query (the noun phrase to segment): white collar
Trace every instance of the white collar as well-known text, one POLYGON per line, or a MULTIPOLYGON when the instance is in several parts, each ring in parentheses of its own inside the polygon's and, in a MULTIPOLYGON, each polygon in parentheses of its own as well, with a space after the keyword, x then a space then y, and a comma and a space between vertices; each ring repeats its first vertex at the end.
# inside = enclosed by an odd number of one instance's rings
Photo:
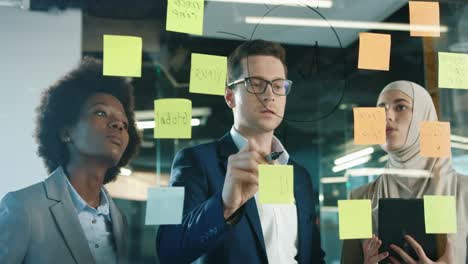
MULTIPOLYGON (((278 163, 282 165, 284 165, 288 164, 289 160, 289 154, 284 147, 277 137, 273 135, 271 146, 271 150, 277 152, 283 151, 283 153, 278 159, 278 163)), ((241 149, 247 144, 248 140, 242 135, 233 127, 232 127, 230 131, 230 134, 234 142, 234 143, 239 150, 241 149)))

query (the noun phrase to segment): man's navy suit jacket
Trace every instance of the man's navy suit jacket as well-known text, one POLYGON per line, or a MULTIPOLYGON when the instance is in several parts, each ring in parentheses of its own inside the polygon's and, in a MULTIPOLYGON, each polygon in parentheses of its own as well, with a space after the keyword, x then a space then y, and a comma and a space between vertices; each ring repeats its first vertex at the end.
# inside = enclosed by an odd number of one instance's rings
MULTIPOLYGON (((227 167, 228 157, 238 152, 229 131, 225 136, 216 141, 181 150, 177 154, 173 163, 170 181, 170 186, 185 186, 185 197, 182 224, 178 225, 164 225, 159 228, 156 241, 157 252, 162 264, 171 263, 210 263, 223 264, 228 263, 245 264, 268 263, 258 210, 254 198, 249 199, 237 212, 239 221, 233 225, 226 224, 223 213, 222 191, 227 167)), ((289 164, 294 166, 294 194, 297 208, 298 226, 298 253, 295 259, 300 263, 324 263, 324 253, 321 248, 319 232, 315 223, 316 217, 312 184, 310 176, 306 170, 291 160, 289 164)))

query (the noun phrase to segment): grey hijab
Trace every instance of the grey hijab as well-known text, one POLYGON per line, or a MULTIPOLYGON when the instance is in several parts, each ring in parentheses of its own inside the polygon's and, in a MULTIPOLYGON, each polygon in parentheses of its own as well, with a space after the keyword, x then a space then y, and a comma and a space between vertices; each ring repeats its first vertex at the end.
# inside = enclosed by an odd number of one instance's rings
POLYGON ((427 171, 429 176, 411 177, 403 175, 389 174, 382 174, 377 181, 381 181, 373 198, 373 205, 378 206, 378 198, 422 198, 423 195, 454 195, 456 190, 457 173, 452 169, 451 158, 429 158, 420 156, 419 126, 422 121, 438 121, 437 114, 432 99, 427 91, 422 87, 415 83, 407 81, 397 81, 389 84, 382 90, 381 94, 393 90, 398 90, 409 96, 413 101, 413 115, 404 146, 395 151, 389 151, 385 145, 381 145, 382 149, 388 153, 388 160, 385 167, 391 169, 422 170, 427 171))

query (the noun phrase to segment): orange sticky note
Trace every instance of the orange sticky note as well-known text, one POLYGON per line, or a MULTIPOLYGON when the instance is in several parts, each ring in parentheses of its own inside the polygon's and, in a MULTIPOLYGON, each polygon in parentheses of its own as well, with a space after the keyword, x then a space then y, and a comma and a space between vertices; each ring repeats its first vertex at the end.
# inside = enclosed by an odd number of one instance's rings
POLYGON ((385 109, 381 107, 362 107, 360 108, 353 108, 354 120, 354 143, 358 145, 381 144, 385 144, 386 140, 386 120, 385 109))
POLYGON ((413 1, 409 1, 410 32, 410 36, 419 37, 440 37, 440 19, 439 2, 427 2, 413 1))
POLYGON ((359 53, 358 68, 361 69, 377 70, 388 71, 390 63, 391 36, 392 35, 387 34, 365 33, 359 33, 359 53))
POLYGON ((425 121, 420 123, 420 152, 421 156, 426 157, 450 157, 451 153, 450 130, 450 122, 425 121))

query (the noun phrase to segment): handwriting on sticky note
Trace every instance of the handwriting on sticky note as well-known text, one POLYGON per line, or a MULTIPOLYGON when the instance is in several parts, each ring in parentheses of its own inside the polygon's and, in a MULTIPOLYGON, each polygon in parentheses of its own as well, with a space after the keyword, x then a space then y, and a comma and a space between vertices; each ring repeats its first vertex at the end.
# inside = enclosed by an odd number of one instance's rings
POLYGON ((392 35, 387 34, 365 33, 359 33, 359 51, 358 68, 361 69, 377 70, 388 71, 390 63, 391 36, 392 35))
POLYGON ((142 39, 139 37, 111 35, 103 35, 103 75, 108 76, 141 77, 142 53, 142 39))
POLYGON ((262 204, 294 204, 294 175, 293 166, 289 165, 258 165, 259 177, 259 191, 258 189, 259 202, 262 204))
POLYGON ((420 123, 420 155, 424 157, 450 157, 451 153, 450 130, 450 123, 448 122, 425 121, 420 123))
POLYGON ((468 54, 438 52, 439 64, 439 87, 441 88, 464 89, 468 89, 468 54))
POLYGON ((409 1, 410 23, 410 36, 427 37, 440 37, 440 21, 439 2, 409 1))
POLYGON ((147 201, 145 221, 145 225, 157 225, 180 224, 182 220, 184 200, 184 187, 158 187, 154 188, 148 188, 148 197, 147 201))
POLYGON ((166 30, 171 31, 191 34, 198 35, 202 35, 203 31, 204 5, 204 0, 168 0, 167 14, 166 25, 166 30))
POLYGON ((457 220, 456 203, 455 198, 456 197, 452 196, 425 195, 424 198, 424 207, 425 225, 426 233, 431 234, 452 234, 457 232, 457 220))
POLYGON ((192 53, 191 60, 191 65, 190 82, 189 91, 192 93, 196 93, 218 95, 224 95, 225 88, 226 84, 227 66, 227 58, 223 56, 219 56, 200 54, 192 53))
POLYGON ((359 108, 353 108, 354 120, 354 143, 358 145, 379 144, 385 144, 386 140, 386 130, 385 109, 381 107, 361 107, 359 108))
POLYGON ((159 99, 154 101, 155 121, 154 138, 167 138, 171 139, 182 138, 191 138, 191 128, 192 108, 192 104, 190 100, 184 99, 159 99))
POLYGON ((364 239, 372 237, 372 221, 371 200, 338 200, 339 234, 340 240, 347 239, 364 239))

